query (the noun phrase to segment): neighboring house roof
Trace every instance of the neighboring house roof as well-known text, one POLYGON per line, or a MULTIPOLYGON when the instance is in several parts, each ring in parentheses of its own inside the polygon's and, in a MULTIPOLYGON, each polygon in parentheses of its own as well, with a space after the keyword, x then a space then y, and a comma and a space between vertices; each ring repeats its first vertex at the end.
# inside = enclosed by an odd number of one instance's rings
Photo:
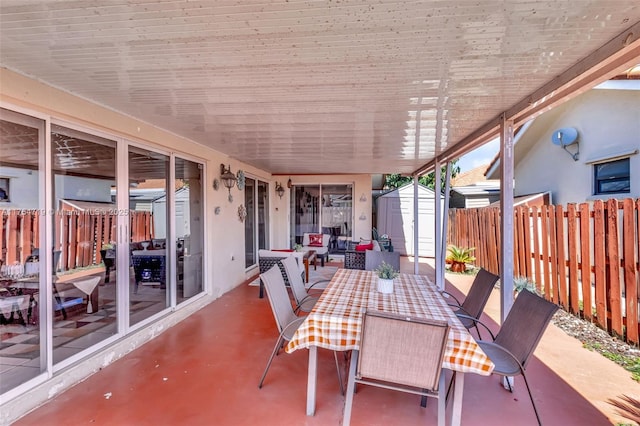
MULTIPOLYGON (((413 183, 411 182, 397 188, 389 190, 378 197, 391 197, 396 196, 401 193, 409 192, 413 193, 413 183)), ((418 188, 419 193, 423 193, 433 197, 435 191, 421 184, 418 184, 418 188)))
MULTIPOLYGON (((530 194, 514 197, 513 202, 514 207, 521 206, 529 206, 552 205, 552 197, 550 192, 544 192, 540 193, 530 194)), ((500 207, 500 201, 490 203, 489 207, 500 207)))
POLYGON ((464 196, 491 195, 495 195, 500 194, 500 187, 499 182, 496 184, 474 185, 455 187, 450 190, 454 192, 458 193, 464 196))
POLYGON ((489 164, 485 164, 461 173, 451 179, 451 188, 473 185, 479 182, 483 182, 487 181, 485 174, 489 164))

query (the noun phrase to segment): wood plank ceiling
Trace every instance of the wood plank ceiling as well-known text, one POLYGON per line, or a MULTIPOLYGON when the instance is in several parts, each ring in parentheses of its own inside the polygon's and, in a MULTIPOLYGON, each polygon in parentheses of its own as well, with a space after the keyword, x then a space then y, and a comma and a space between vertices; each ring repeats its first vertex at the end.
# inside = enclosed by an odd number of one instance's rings
POLYGON ((472 133, 640 21, 640 3, 636 0, 532 1, 528 0, 364 1, 108 0, 1 0, 0 5, 0 65, 133 116, 273 173, 411 173, 466 138, 472 133))

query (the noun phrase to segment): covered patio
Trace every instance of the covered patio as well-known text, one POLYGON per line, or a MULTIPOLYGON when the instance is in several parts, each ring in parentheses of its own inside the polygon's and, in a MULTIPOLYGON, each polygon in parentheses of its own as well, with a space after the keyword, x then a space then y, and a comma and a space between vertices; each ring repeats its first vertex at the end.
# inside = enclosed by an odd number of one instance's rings
MULTIPOLYGON (((14 191, 0 203, 9 216, 28 209, 38 218, 36 231, 20 238, 7 225, 7 245, 35 245, 42 253, 38 286, 45 299, 39 305, 38 358, 23 359, 35 371, 0 396, 1 420, 10 421, 52 399, 22 420, 25 424, 56 421, 157 422, 208 423, 339 424, 343 401, 332 380, 319 380, 317 416, 306 416, 303 410, 305 354, 281 355, 261 392, 255 384, 276 334, 267 304, 246 284, 258 274, 257 249, 292 249, 297 237, 292 200, 299 194, 318 204, 326 186, 347 193, 352 208, 344 225, 353 240, 372 237, 372 177, 393 173, 419 177, 434 170, 439 182, 441 167, 497 136, 501 138, 502 193, 512 194, 513 136, 526 121, 640 62, 640 5, 633 0, 560 3, 553 1, 302 2, 164 1, 101 2, 6 0, 0 6, 0 125, 0 179, 14 191), (54 357, 55 318, 52 314, 54 251, 62 238, 54 222, 62 179, 77 199, 114 203, 113 232, 101 243, 118 246, 111 312, 118 316, 107 336, 90 335, 89 344, 60 361, 54 357), (157 286, 160 309, 137 319, 131 308, 130 254, 133 247, 131 213, 155 207, 134 202, 136 184, 158 178, 167 194, 156 201, 155 217, 163 218, 166 256, 157 286), (178 213, 176 181, 189 181, 188 217, 178 213)), ((607 424, 610 412, 603 399, 588 392, 605 378, 615 377, 637 395, 636 384, 595 353, 593 381, 588 385, 573 385, 585 372, 557 369, 537 360, 531 367, 543 417, 567 423, 607 424)), ((520 385, 513 396, 500 389, 496 378, 468 377, 465 388, 463 423, 499 424, 506 417, 532 425, 535 419, 520 385)), ((414 423, 434 414, 433 408, 420 409, 415 398, 367 389, 355 400, 353 422, 414 423)), ((502 223, 501 271, 505 291, 497 292, 488 311, 497 325, 512 304, 513 223, 508 213, 502 223)), ((444 286, 445 215, 436 207, 436 262, 428 271, 420 262, 402 265, 405 272, 428 273, 437 284, 444 286)), ((569 347, 589 354, 571 339, 540 345, 574 367, 579 365, 569 347)), ((299 213, 313 216, 313 232, 323 232, 313 206, 299 213)), ((321 379, 331 377, 327 354, 321 353, 321 379)), ((11 356, 0 358, 4 374, 18 362, 11 356)), ((513 197, 504 196, 501 211, 511 212, 513 197)))
MULTIPOLYGON (((267 301, 256 297, 257 287, 244 283, 149 343, 122 358, 18 421, 15 426, 57 423, 74 424, 189 424, 336 425, 341 423, 344 398, 340 393, 331 351, 319 350, 317 408, 315 416, 309 418, 305 413, 307 351, 283 352, 275 359, 263 388, 259 390, 257 384, 278 333, 267 301)), ((623 394, 638 394, 640 385, 632 380, 629 372, 598 354, 583 348, 579 342, 551 324, 545 334, 528 369, 529 377, 543 424, 596 425, 627 423, 606 400, 623 394)), ((485 377, 468 374, 465 384, 462 424, 471 425, 503 424, 506 418, 511 425, 535 425, 536 421, 522 378, 517 378, 513 395, 503 389, 497 376, 485 377)), ((437 403, 429 401, 426 410, 420 407, 418 396, 363 386, 354 397, 352 424, 384 425, 395 424, 435 424, 437 403)), ((457 295, 468 290, 473 276, 447 274, 447 289, 457 295)), ((483 318, 495 326, 499 315, 499 297, 497 288, 491 297, 483 318)), ((421 261, 420 272, 434 278, 433 262, 421 261)), ((411 259, 402 257, 402 271, 413 271, 411 259)))

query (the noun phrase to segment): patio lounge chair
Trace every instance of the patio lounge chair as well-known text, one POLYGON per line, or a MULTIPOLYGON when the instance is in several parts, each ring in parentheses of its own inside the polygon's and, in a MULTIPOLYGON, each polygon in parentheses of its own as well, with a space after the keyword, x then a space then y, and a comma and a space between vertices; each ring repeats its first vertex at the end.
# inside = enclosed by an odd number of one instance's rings
POLYGON ((343 420, 343 425, 349 425, 350 421, 355 382, 400 391, 438 398, 438 426, 444 426, 446 399, 444 393, 444 380, 445 376, 442 372, 442 363, 449 330, 448 324, 444 321, 433 321, 372 311, 366 311, 363 318, 362 335, 356 369, 351 365, 350 370, 343 420))

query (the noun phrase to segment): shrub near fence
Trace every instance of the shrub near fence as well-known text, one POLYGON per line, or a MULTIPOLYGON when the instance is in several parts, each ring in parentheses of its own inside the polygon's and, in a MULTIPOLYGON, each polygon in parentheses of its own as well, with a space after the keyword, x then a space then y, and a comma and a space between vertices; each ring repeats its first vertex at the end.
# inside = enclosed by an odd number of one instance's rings
MULTIPOLYGON (((640 281, 640 199, 611 200, 597 200, 592 203, 570 204, 566 206, 516 207, 514 213, 514 275, 526 277, 535 282, 538 290, 547 299, 562 306, 566 310, 595 322, 601 327, 633 344, 639 344, 638 309, 638 288, 640 281)), ((499 275, 500 253, 500 211, 497 207, 476 209, 452 209, 449 213, 448 242, 459 247, 475 247, 476 264, 499 275)))
MULTIPOLYGON (((54 250, 60 250, 62 254, 58 267, 61 271, 98 264, 102 262, 100 251, 103 245, 116 240, 116 225, 117 215, 113 213, 66 211, 58 210, 54 216, 55 239, 54 250)), ((24 263, 26 259, 39 244, 39 222, 42 218, 38 211, 20 210, 0 210, 0 214, 2 226, 0 230, 0 258, 5 264, 24 263)), ((153 218, 150 212, 136 211, 130 211, 130 225, 133 242, 144 241, 153 238, 153 218)))

